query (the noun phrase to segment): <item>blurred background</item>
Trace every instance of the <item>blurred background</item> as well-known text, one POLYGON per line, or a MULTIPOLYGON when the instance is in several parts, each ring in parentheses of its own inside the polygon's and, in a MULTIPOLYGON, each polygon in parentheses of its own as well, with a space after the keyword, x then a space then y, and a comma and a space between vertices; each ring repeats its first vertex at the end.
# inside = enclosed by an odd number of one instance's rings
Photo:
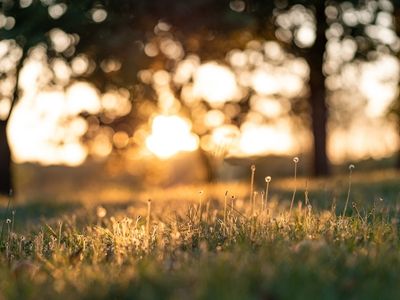
POLYGON ((400 169, 400 102, 399 97, 400 1, 378 0, 349 1, 235 0, 151 0, 120 1, 1 0, 0 18, 0 193, 7 194, 12 187, 21 198, 65 196, 72 197, 82 190, 95 194, 107 188, 109 197, 124 189, 137 190, 181 184, 248 180, 250 163, 256 163, 260 181, 267 175, 286 177, 293 173, 293 156, 300 157, 299 171, 302 176, 327 176, 348 171, 347 164, 356 162, 360 170, 400 169))

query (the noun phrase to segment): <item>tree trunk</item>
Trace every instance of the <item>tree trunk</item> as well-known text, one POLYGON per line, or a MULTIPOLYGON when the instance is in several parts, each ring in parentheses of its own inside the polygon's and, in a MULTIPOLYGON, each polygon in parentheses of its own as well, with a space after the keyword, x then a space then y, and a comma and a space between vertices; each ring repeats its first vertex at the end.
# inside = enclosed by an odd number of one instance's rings
POLYGON ((396 169, 399 170, 400 170, 400 150, 398 150, 397 155, 396 169))
MULTIPOLYGON (((400 95, 398 95, 396 101, 395 99, 394 108, 394 113, 397 119, 398 140, 397 160, 396 163, 395 167, 399 170, 400 170, 400 95)), ((393 15, 395 23, 394 23, 397 37, 398 36, 400 36, 400 9, 399 5, 394 5, 395 10, 394 11, 393 15)), ((397 89, 398 89, 398 93, 400 93, 400 82, 398 82, 397 89)))
MULTIPOLYGON (((397 158, 396 167, 399 171, 400 169, 400 114, 397 116, 398 120, 397 118, 398 126, 398 146, 399 148, 397 152, 397 158)), ((400 101, 399 99, 398 101, 400 101)), ((400 108, 400 105, 399 106, 400 108)))
POLYGON ((7 136, 6 131, 7 125, 7 121, 0 121, 0 173, 1 171, 0 178, 0 194, 8 195, 12 187, 12 182, 11 161, 11 154, 7 136))
POLYGON ((325 77, 323 73, 323 68, 325 49, 327 41, 325 34, 327 27, 325 12, 325 6, 324 1, 320 1, 316 6, 317 33, 314 45, 309 49, 307 51, 306 59, 310 68, 309 86, 310 90, 309 102, 311 110, 313 142, 313 174, 316 176, 330 175, 330 171, 327 154, 327 123, 328 115, 326 103, 326 96, 325 77))
POLYGON ((15 68, 15 85, 11 101, 11 107, 8 114, 7 118, 4 120, 0 120, 0 184, 0 194, 8 195, 12 189, 14 193, 13 182, 11 166, 11 153, 10 149, 7 135, 6 131, 8 122, 11 116, 13 110, 20 96, 19 83, 20 76, 20 72, 23 66, 25 60, 27 56, 27 49, 22 48, 22 55, 15 68))
POLYGON ((211 183, 215 181, 216 177, 216 173, 215 167, 212 160, 212 156, 211 158, 210 155, 206 153, 206 151, 200 148, 199 148, 198 152, 201 163, 203 166, 205 173, 205 179, 207 183, 211 183))

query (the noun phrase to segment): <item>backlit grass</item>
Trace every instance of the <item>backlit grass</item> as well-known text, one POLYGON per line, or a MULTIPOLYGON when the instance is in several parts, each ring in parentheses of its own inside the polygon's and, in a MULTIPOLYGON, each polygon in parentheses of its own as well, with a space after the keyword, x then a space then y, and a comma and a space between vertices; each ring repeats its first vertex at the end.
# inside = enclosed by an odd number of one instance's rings
MULTIPOLYGON (((338 191, 319 188, 321 182, 310 181, 305 189, 302 178, 290 183, 270 181, 264 197, 256 197, 248 192, 248 183, 237 186, 205 186, 201 193, 197 187, 150 193, 138 200, 119 205, 107 204, 90 207, 78 204, 45 216, 41 220, 19 217, 25 213, 24 207, 11 203, 9 210, 3 209, 4 219, 3 234, 0 244, 0 299, 91 299, 398 299, 400 295, 400 283, 399 200, 400 187, 397 173, 374 183, 368 179, 365 183, 355 175, 351 190, 345 178, 338 191), (294 193, 293 183, 298 191, 294 193)), ((258 190, 251 181, 251 189, 258 190)), ((31 203, 29 211, 36 208, 31 203)), ((266 191, 264 185, 259 191, 266 191)))

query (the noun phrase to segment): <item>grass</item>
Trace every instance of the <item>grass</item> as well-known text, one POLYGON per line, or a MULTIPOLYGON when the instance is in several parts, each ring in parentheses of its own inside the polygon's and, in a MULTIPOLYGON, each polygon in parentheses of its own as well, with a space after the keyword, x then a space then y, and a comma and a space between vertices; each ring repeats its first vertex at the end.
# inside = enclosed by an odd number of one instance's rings
MULTIPOLYGON (((248 182, 238 185, 229 184, 154 191, 137 194, 136 201, 115 204, 109 203, 90 205, 86 203, 57 204, 51 203, 11 204, 10 209, 4 208, 0 213, 4 218, 4 233, 0 245, 0 299, 268 299, 400 299, 400 248, 399 233, 400 191, 399 172, 359 174, 355 170, 349 183, 346 176, 328 180, 312 181, 302 178, 270 181, 265 193, 266 201, 249 192, 248 182)), ((249 176, 252 192, 257 192, 252 172, 249 176)), ((265 181, 260 190, 266 190, 265 181)))

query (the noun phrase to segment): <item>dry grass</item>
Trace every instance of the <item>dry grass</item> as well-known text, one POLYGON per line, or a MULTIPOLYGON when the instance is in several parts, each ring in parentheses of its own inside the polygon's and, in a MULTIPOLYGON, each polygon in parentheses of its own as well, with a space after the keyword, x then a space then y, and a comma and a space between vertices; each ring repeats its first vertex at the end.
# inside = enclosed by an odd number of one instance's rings
MULTIPOLYGON (((44 216, 38 223, 36 211, 43 209, 44 204, 13 204, 9 211, 1 211, 5 216, 3 234, 0 244, 0 299, 133 299, 311 299, 395 299, 400 297, 399 281, 400 253, 399 230, 400 195, 398 173, 385 173, 360 176, 355 172, 349 197, 349 205, 345 216, 341 216, 346 199, 348 185, 345 176, 327 181, 310 181, 305 189, 305 178, 297 178, 297 191, 291 213, 289 213, 293 195, 293 180, 274 180, 270 182, 267 208, 263 204, 260 197, 255 198, 253 205, 249 195, 250 175, 247 182, 232 184, 197 185, 137 192, 130 191, 130 196, 119 201, 105 201, 102 205, 85 200, 59 210, 60 203, 41 211, 44 216), (14 221, 11 210, 16 210, 14 221)), ((259 188, 254 185, 254 191, 265 191, 265 185, 259 188)))

